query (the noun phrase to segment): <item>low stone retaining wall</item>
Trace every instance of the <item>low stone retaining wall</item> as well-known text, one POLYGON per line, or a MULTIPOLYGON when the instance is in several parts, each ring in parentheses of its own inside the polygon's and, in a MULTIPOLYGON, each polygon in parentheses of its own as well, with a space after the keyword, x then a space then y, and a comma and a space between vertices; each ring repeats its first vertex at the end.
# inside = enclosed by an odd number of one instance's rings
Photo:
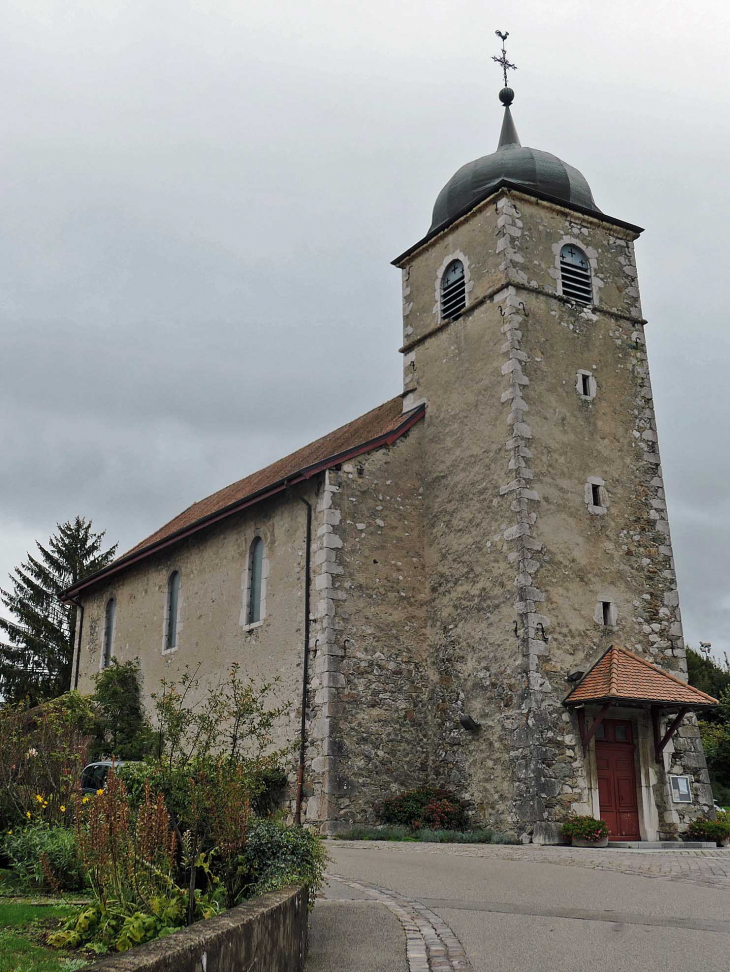
POLYGON ((236 907, 221 915, 195 924, 171 935, 137 947, 94 964, 88 972, 303 972, 306 955, 308 919, 308 896, 306 888, 298 887, 269 893, 236 907))

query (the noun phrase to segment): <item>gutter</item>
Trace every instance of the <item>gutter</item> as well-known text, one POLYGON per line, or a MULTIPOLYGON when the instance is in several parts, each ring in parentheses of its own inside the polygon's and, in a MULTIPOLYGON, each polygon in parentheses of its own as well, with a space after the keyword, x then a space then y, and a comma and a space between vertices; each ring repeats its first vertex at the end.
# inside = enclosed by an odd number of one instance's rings
POLYGON ((302 678, 299 759, 297 774, 297 783, 294 821, 297 826, 301 826, 301 810, 303 799, 305 758, 306 754, 306 713, 308 688, 310 608, 312 509, 311 503, 299 494, 297 498, 307 507, 306 516, 305 582, 304 595, 304 636, 302 678))
POLYGON ((270 485, 247 496, 184 527, 136 552, 124 556, 120 560, 62 591, 58 597, 64 602, 73 600, 81 591, 143 559, 199 531, 248 507, 284 491, 290 486, 306 481, 319 472, 383 445, 391 445, 422 418, 425 413, 425 404, 418 406, 402 423, 393 430, 352 448, 319 461, 279 480, 270 485))

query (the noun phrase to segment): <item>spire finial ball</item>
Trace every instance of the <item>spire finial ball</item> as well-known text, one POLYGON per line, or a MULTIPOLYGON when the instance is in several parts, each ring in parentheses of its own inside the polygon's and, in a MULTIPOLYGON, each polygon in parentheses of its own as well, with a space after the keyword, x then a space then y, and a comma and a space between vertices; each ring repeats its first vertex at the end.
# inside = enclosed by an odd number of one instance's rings
POLYGON ((505 86, 499 93, 499 99, 505 107, 509 107, 512 103, 514 99, 514 92, 512 88, 505 86))

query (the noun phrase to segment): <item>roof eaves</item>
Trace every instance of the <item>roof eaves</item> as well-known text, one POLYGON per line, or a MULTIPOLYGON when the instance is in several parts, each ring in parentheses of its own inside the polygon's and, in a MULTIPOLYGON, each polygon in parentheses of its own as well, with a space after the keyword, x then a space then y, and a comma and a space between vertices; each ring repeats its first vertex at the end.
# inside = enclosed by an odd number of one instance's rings
POLYGON ((204 517, 120 559, 62 591, 59 595, 61 601, 73 600, 81 591, 159 551, 248 507, 273 496, 296 484, 306 481, 316 474, 340 463, 384 445, 391 445, 421 419, 425 413, 425 403, 412 410, 396 428, 354 447, 307 466, 204 517))
POLYGON ((392 265, 400 267, 404 260, 478 206, 503 189, 510 189, 549 203, 574 211, 602 222, 621 227, 637 234, 644 232, 643 228, 623 220, 609 216, 597 210, 590 209, 550 195, 531 188, 527 186, 504 179, 492 186, 483 198, 471 202, 448 219, 432 229, 422 238, 397 257, 391 261, 392 265))
POLYGON ((678 678, 671 673, 659 668, 640 656, 621 646, 611 645, 586 672, 577 684, 573 686, 563 700, 563 705, 567 707, 575 705, 595 704, 610 702, 617 703, 658 705, 667 708, 689 705, 694 709, 714 707, 718 704, 717 700, 702 691, 678 678), (618 653, 622 653, 646 667, 654 674, 675 682, 684 689, 689 689, 694 695, 702 697, 705 701, 686 702, 619 695, 617 683, 618 674, 617 661, 618 653), (585 683, 587 679, 609 653, 611 652, 609 694, 587 698, 572 698, 585 683))

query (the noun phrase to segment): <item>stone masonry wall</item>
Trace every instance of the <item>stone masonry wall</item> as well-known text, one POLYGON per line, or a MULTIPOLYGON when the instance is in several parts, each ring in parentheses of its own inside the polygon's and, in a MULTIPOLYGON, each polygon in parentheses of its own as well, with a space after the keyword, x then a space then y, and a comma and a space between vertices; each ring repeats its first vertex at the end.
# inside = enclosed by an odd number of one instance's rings
POLYGON ((316 596, 311 711, 307 769, 308 791, 307 820, 332 833, 352 821, 373 821, 375 807, 384 797, 429 781, 429 744, 433 686, 425 624, 426 585, 423 552, 423 494, 422 431, 420 423, 394 445, 357 458, 328 473, 317 511, 318 526, 314 552, 316 596))
MULTIPOLYGON (((584 759, 573 718, 562 706, 568 671, 590 666, 610 643, 624 644, 681 677, 686 677, 681 625, 638 292, 632 232, 514 193, 500 192, 416 253, 404 268, 404 402, 428 401, 424 440, 426 475, 426 559, 431 572, 431 633, 444 689, 439 757, 447 779, 467 794, 487 821, 511 826, 526 839, 555 840, 559 821, 571 807, 588 813, 597 810, 591 753, 584 759), (596 308, 578 308, 560 294, 559 252, 566 241, 582 247, 591 262, 596 308), (441 322, 432 300, 442 268, 457 255, 467 266, 467 309, 457 322, 441 322), (462 707, 479 713, 483 729, 474 737, 459 731, 454 718, 462 707), (462 575, 474 601, 468 606, 457 594, 462 575), (604 629, 601 601, 611 602, 611 625, 604 629), (589 394, 583 394, 581 372, 589 377, 589 394), (594 507, 594 486, 601 504, 594 507)), ((712 803, 695 721, 689 719, 661 767, 637 766, 645 799, 656 805, 656 836, 669 835, 712 803), (669 769, 693 776, 695 803, 689 807, 669 803, 665 772, 669 769)), ((646 719, 636 715, 637 730, 646 733, 646 719)))
POLYGON ((429 636, 436 672, 437 739, 432 754, 434 778, 458 791, 472 803, 474 817, 502 830, 517 832, 521 824, 515 809, 515 779, 511 754, 513 734, 523 728, 524 671, 514 603, 516 566, 503 555, 504 532, 515 524, 515 514, 502 511, 501 489, 512 454, 504 449, 508 436, 503 411, 504 320, 490 296, 505 278, 495 254, 498 214, 493 204, 483 206, 430 243, 404 269, 404 406, 423 400, 428 402, 424 424, 425 542, 429 589, 429 636), (467 309, 456 322, 441 322, 437 298, 439 275, 453 258, 462 259, 467 269, 467 309), (466 713, 482 725, 477 733, 465 731, 458 720, 466 713))
MULTIPOLYGON (((584 308, 515 286, 505 300, 511 307, 510 321, 520 330, 521 366, 530 377, 525 406, 516 405, 515 426, 526 422, 532 441, 533 492, 540 511, 530 532, 542 549, 532 560, 532 577, 541 577, 533 603, 546 613, 539 618, 551 640, 546 643, 529 632, 529 689, 534 728, 530 776, 536 827, 543 820, 559 820, 572 805, 587 811, 585 765, 581 752, 576 752, 576 727, 559 705, 565 690, 565 674, 571 669, 589 667, 610 643, 622 644, 686 680, 686 662, 637 283, 633 240, 605 226, 523 200, 504 199, 500 201, 507 225, 516 225, 519 232, 510 236, 510 246, 524 257, 510 277, 539 288, 547 277, 560 277, 555 262, 564 241, 576 241, 590 258, 598 307, 584 308), (597 389, 592 399, 579 393, 577 378, 580 371, 589 371, 597 389), (604 627, 599 604, 606 600, 613 605, 612 625, 604 627), (593 507, 590 485, 598 484, 602 506, 593 507), (530 267, 530 281, 523 281, 522 267, 530 267)), ((670 803, 663 771, 659 770, 654 787, 661 836, 676 833, 678 823, 710 808, 711 802, 703 756, 697 748, 697 728, 690 721, 676 739, 672 771, 687 771, 694 779, 695 804, 689 807, 670 803)))

